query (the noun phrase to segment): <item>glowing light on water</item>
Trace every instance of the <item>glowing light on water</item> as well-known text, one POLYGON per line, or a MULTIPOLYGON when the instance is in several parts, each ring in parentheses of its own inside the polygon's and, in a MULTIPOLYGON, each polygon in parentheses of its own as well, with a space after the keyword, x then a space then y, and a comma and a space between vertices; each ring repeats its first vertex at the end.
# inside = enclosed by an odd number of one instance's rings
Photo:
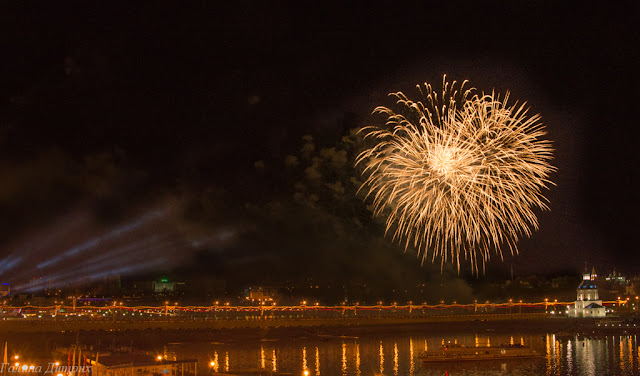
POLYGON ((570 339, 567 343, 567 352, 566 357, 568 372, 570 374, 572 374, 573 362, 573 349, 572 342, 570 339))
POLYGON ((342 359, 341 357, 342 363, 342 374, 345 375, 347 374, 347 364, 346 349, 346 345, 343 341, 342 346, 342 359))
POLYGON ((624 375, 625 368, 625 364, 624 349, 624 345, 623 341, 622 336, 621 336, 617 345, 619 346, 619 354, 620 364, 620 368, 624 375))
POLYGON ((315 349, 315 369, 316 375, 320 375, 320 356, 319 349, 317 346, 315 349))
POLYGON ((439 257, 442 264, 450 261, 460 267, 461 260, 468 262, 476 273, 480 262, 483 268, 493 252, 501 258, 503 248, 517 255, 517 242, 520 236, 528 236, 539 227, 534 208, 548 210, 547 201, 541 193, 551 182, 548 175, 556 169, 550 163, 553 151, 551 143, 542 138, 547 135, 539 115, 528 116, 526 105, 508 104, 509 92, 502 98, 497 94, 471 94, 476 89, 465 89, 466 80, 458 89, 455 81, 450 85, 444 76, 442 95, 437 95, 429 84, 419 88, 423 101, 413 102, 401 92, 389 94, 396 99, 396 110, 378 106, 373 112, 387 117, 384 125, 365 127, 360 131, 372 145, 357 157, 356 165, 364 167, 363 174, 366 178, 362 186, 373 201, 374 216, 386 216, 386 233, 392 232, 394 240, 404 243, 405 248, 415 247, 423 262, 430 257, 432 262, 439 257))
POLYGON ((307 357, 306 351, 306 347, 303 347, 302 350, 302 370, 305 371, 307 370, 307 360, 306 355, 307 357))
POLYGON ((381 376, 383 373, 384 375, 384 354, 382 341, 380 341, 379 350, 380 371, 381 376))
POLYGON ((628 346, 627 348, 628 352, 628 356, 629 368, 633 368, 633 343, 632 338, 630 335, 628 338, 628 346))
POLYGON ((264 369, 266 366, 265 354, 263 345, 261 345, 260 350, 260 365, 261 369, 264 369))
MULTIPOLYGON (((583 370, 587 372, 580 372, 589 376, 597 376, 596 367, 596 353, 598 349, 602 351, 602 347, 597 343, 600 341, 593 341, 589 339, 585 339, 582 349, 583 358, 581 363, 584 365, 583 370), (593 348, 594 343, 598 347, 593 348)), ((608 346, 605 346, 605 350, 608 354, 608 346)))
POLYGON ((273 372, 277 372, 277 364, 276 353, 276 349, 274 348, 272 352, 272 366, 273 372))
POLYGON ((399 366, 398 353, 398 349, 397 342, 394 342, 394 375, 396 375, 398 374, 399 366))
POLYGON ((360 348, 359 343, 356 343, 356 360, 355 364, 356 370, 356 374, 359 375, 361 374, 360 365, 361 360, 360 357, 360 348))
POLYGON ((552 356, 551 351, 552 353, 551 346, 551 338, 549 334, 547 334, 546 337, 546 356, 547 374, 550 374, 552 370, 551 363, 552 356))
POLYGON ((229 370, 230 365, 229 354, 228 352, 225 352, 225 363, 224 368, 225 372, 228 372, 229 370))
POLYGON ((213 362, 213 368, 214 372, 218 372, 219 368, 218 358, 218 354, 216 350, 214 353, 213 362))
POLYGON ((554 368, 558 366, 557 365, 559 361, 559 352, 560 344, 559 340, 556 340, 556 338, 555 334, 552 335, 553 343, 553 364, 554 368))
POLYGON ((413 340, 410 336, 409 343, 409 349, 410 365, 409 372, 410 376, 413 376, 414 370, 414 351, 413 340))

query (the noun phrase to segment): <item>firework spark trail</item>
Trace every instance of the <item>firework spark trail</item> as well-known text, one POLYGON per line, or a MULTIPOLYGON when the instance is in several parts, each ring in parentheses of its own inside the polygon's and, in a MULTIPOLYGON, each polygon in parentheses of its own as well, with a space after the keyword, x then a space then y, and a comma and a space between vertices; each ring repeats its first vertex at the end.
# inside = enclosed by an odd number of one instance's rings
POLYGON ((378 107, 373 112, 387 117, 385 125, 364 127, 361 132, 366 140, 372 141, 372 145, 358 156, 355 164, 364 166, 363 175, 367 177, 361 188, 368 188, 367 198, 372 197, 375 216, 387 215, 386 232, 393 231, 393 239, 403 242, 406 248, 414 246, 424 262, 431 252, 432 262, 440 256, 442 265, 450 260, 459 268, 462 259, 469 261, 474 272, 478 272, 478 262, 482 264, 483 270, 493 251, 502 258, 502 248, 506 245, 512 254, 517 254, 517 242, 520 236, 530 236, 538 224, 534 209, 549 209, 542 192, 551 183, 548 175, 556 169, 550 164, 553 150, 551 142, 543 139, 546 133, 538 115, 528 116, 525 104, 508 105, 509 93, 501 99, 499 94, 474 94, 474 89, 465 89, 466 80, 457 90, 455 81, 450 85, 444 77, 442 96, 438 95, 429 84, 419 88, 424 100, 416 102, 410 100, 401 92, 389 94, 397 99, 398 112, 386 107, 378 107))

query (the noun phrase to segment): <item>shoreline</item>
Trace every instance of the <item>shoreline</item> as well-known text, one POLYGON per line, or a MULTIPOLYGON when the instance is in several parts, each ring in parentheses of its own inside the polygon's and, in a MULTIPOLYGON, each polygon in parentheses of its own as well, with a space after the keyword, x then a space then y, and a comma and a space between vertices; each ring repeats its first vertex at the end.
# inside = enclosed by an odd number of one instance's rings
POLYGON ((287 320, 259 321, 175 322, 153 322, 149 323, 129 322, 78 322, 44 323, 0 321, 0 337, 22 337, 41 336, 64 337, 69 335, 86 337, 134 334, 173 337, 176 332, 184 339, 206 339, 232 336, 258 340, 273 337, 281 338, 304 335, 347 336, 355 336, 359 334, 421 332, 436 334, 441 333, 502 332, 538 333, 543 331, 547 332, 572 333, 623 331, 640 332, 640 327, 600 327, 596 325, 597 320, 533 315, 494 315, 490 318, 475 318, 470 320, 465 317, 449 317, 437 319, 368 319, 287 320))
POLYGON ((264 320, 169 321, 87 321, 68 321, 52 322, 32 320, 10 320, 0 321, 0 336, 14 335, 79 333, 85 335, 115 333, 166 333, 177 332, 194 334, 220 332, 249 333, 280 333, 290 332, 313 333, 346 333, 400 331, 412 330, 418 328, 431 332, 482 331, 510 331, 529 332, 552 331, 571 332, 623 330, 638 332, 640 327, 599 327, 596 319, 579 319, 538 314, 492 314, 490 315, 461 315, 433 316, 425 318, 363 318, 264 320))
POLYGON ((144 321, 140 320, 122 321, 57 321, 18 319, 0 321, 0 333, 17 332, 21 333, 36 332, 97 331, 157 330, 199 330, 222 329, 245 329, 249 328, 260 329, 310 327, 352 327, 373 326, 382 327, 390 325, 447 325, 451 323, 490 323, 494 322, 540 320, 551 321, 564 319, 542 313, 527 313, 525 314, 495 314, 430 316, 417 318, 382 318, 360 317, 313 319, 262 319, 240 320, 190 320, 186 321, 170 320, 144 321))
POLYGON ((499 320, 445 321, 387 320, 383 323, 361 320, 357 323, 341 321, 341 325, 335 324, 331 325, 308 321, 303 325, 279 326, 228 327, 186 328, 182 327, 164 328, 130 328, 91 330, 83 329, 59 331, 50 330, 8 331, 6 325, 0 326, 0 339, 13 343, 17 343, 35 353, 50 353, 55 347, 81 343, 87 346, 111 346, 115 347, 128 346, 144 349, 154 348, 163 343, 220 343, 241 346, 247 343, 265 341, 278 341, 283 343, 301 338, 320 338, 328 341, 337 339, 350 340, 374 335, 379 337, 394 336, 400 334, 453 336, 478 333, 490 335, 519 334, 527 335, 548 334, 555 334, 559 340, 580 336, 618 335, 634 333, 640 333, 640 328, 626 327, 605 328, 597 327, 595 319, 574 319, 557 317, 537 318, 505 318, 499 320))

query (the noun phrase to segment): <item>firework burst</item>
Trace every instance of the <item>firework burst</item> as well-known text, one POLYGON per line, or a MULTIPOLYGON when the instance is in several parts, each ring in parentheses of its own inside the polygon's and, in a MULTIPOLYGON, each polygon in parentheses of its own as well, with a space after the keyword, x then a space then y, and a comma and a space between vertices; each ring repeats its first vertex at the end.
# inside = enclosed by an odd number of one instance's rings
POLYGON ((548 176, 555 170, 551 163, 553 149, 550 141, 542 139, 546 133, 538 115, 528 116, 525 104, 508 105, 509 93, 500 99, 500 94, 476 94, 473 88, 465 89, 466 81, 459 86, 447 83, 445 75, 441 96, 428 84, 418 86, 423 100, 414 102, 400 92, 389 94, 396 98, 396 111, 386 107, 378 107, 373 111, 386 117, 385 125, 365 127, 360 132, 372 144, 357 157, 356 164, 364 166, 363 175, 367 178, 360 189, 368 189, 367 197, 373 199, 374 216, 386 215, 386 233, 393 232, 393 239, 416 248, 423 261, 429 259, 455 263, 459 269, 462 261, 468 262, 476 274, 481 263, 483 270, 492 253, 503 257, 503 249, 508 249, 511 254, 517 254, 517 242, 520 236, 528 236, 539 227, 534 209, 548 210, 547 201, 541 192, 551 183, 548 176))

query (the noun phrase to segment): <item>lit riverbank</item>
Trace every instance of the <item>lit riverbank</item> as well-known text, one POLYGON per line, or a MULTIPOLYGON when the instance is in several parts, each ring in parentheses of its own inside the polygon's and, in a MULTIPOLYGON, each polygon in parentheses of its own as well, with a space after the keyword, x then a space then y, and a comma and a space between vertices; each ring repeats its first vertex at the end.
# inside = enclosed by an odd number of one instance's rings
POLYGON ((0 321, 0 339, 19 346, 21 352, 46 355, 59 346, 67 346, 78 343, 88 347, 107 349, 117 349, 123 347, 134 347, 140 349, 159 351, 168 344, 184 343, 221 344, 240 347, 264 343, 277 343, 282 344, 304 340, 325 341, 351 341, 358 338, 405 336, 431 336, 452 338, 474 334, 489 336, 518 334, 541 338, 549 334, 556 334, 558 339, 608 335, 638 334, 638 328, 608 327, 603 329, 597 326, 597 319, 573 319, 551 315, 502 315, 477 315, 461 317, 443 316, 426 319, 371 319, 315 320, 278 320, 257 322, 221 321, 205 325, 201 322, 117 322, 113 323, 95 322, 80 323, 76 322, 51 324, 15 320, 0 321))
POLYGON ((546 314, 528 313, 526 314, 492 314, 431 316, 420 318, 380 318, 362 317, 311 319, 257 319, 253 318, 232 320, 175 320, 177 319, 147 321, 143 320, 115 321, 84 320, 56 321, 32 319, 9 319, 0 321, 0 332, 40 332, 138 330, 184 330, 252 328, 259 329, 309 327, 375 327, 405 325, 449 326, 466 325, 489 325, 494 322, 516 321, 521 322, 531 321, 552 323, 565 320, 546 314))

